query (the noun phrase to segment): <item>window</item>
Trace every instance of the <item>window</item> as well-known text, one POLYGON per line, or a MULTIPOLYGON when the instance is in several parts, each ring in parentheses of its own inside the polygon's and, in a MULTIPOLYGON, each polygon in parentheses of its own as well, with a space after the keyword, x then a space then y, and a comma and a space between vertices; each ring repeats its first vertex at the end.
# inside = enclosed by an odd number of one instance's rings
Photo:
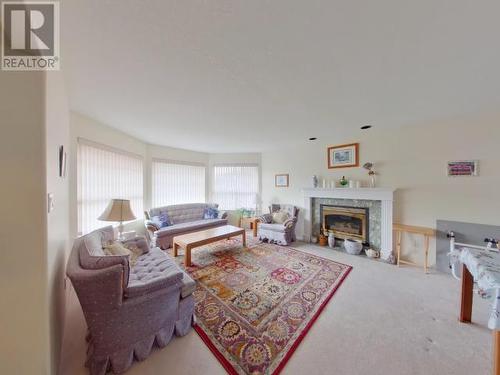
POLYGON ((154 159, 152 166, 152 207, 159 207, 173 204, 196 203, 204 203, 206 199, 206 184, 205 180, 206 174, 206 168, 204 165, 154 159))
POLYGON ((213 201, 219 204, 219 207, 224 210, 233 210, 241 208, 251 209, 255 210, 257 205, 257 196, 259 192, 259 175, 258 166, 254 165, 215 165, 214 170, 213 197, 213 201))
POLYGON ((107 225, 107 223, 97 220, 106 207, 110 199, 129 199, 134 213, 137 217, 141 217, 143 210, 143 160, 140 156, 122 151, 81 139, 78 139, 78 231, 80 235, 85 234, 93 230, 107 225))

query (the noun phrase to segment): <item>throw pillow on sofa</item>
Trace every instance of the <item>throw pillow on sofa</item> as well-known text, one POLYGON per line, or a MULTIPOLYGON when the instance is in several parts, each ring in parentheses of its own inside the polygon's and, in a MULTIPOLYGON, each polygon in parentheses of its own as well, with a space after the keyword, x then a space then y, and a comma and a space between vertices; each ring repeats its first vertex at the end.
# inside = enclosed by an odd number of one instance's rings
POLYGON ((159 229, 169 226, 171 226, 173 224, 170 219, 167 213, 160 213, 159 215, 155 216, 152 217, 150 221, 159 229))
POLYGON ((131 251, 123 246, 120 242, 114 242, 104 246, 103 249, 105 255, 130 255, 131 251))
POLYGON ((118 241, 106 245, 103 249, 105 255, 110 256, 115 256, 120 255, 125 256, 129 256, 129 263, 131 267, 135 266, 138 257, 144 253, 140 248, 133 244, 123 244, 118 241))
POLYGON ((212 207, 208 207, 204 209, 204 212, 203 219, 217 219, 219 215, 219 213, 218 209, 212 207))
POLYGON ((278 224, 283 224, 289 218, 289 214, 287 212, 281 211, 277 211, 272 214, 272 222, 278 224))

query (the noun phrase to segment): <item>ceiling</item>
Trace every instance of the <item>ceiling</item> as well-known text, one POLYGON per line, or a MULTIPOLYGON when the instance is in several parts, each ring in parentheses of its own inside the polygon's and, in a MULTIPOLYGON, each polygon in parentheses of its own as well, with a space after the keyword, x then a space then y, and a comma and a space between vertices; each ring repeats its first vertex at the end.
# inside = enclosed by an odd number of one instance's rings
POLYGON ((62 64, 71 108, 150 143, 208 152, 260 152, 284 144, 306 143, 308 137, 329 138, 354 136, 361 125, 372 124, 374 129, 420 125, 441 119, 498 109, 500 102, 500 21, 500 2, 496 0, 320 0, 149 0, 65 0, 61 5, 62 64))

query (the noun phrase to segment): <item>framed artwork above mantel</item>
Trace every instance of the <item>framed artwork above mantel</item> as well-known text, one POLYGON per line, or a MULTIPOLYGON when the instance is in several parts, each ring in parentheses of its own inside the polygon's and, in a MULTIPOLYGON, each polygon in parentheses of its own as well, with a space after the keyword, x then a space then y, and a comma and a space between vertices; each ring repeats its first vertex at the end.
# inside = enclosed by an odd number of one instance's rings
POLYGON ((353 143, 349 144, 328 147, 327 151, 328 163, 328 168, 331 169, 338 168, 359 167, 359 143, 353 143))

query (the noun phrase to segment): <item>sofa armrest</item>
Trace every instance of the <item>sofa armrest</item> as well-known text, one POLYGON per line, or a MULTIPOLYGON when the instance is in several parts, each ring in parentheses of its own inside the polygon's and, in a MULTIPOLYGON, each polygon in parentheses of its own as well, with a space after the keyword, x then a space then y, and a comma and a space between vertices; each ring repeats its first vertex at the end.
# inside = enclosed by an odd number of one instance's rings
POLYGON ((145 225, 148 230, 154 233, 156 231, 160 229, 157 224, 150 220, 145 220, 145 225))
POLYGON ((68 274, 84 310, 90 311, 111 310, 122 305, 123 292, 126 281, 124 279, 125 275, 128 271, 123 264, 118 264, 107 268, 87 270, 88 269, 79 269, 76 274, 68 274))
POLYGON ((219 213, 219 217, 217 218, 222 219, 227 219, 228 215, 227 211, 220 211, 219 213))
POLYGON ((178 270, 173 272, 168 275, 148 281, 135 284, 127 287, 125 291, 125 296, 128 298, 133 298, 148 294, 164 289, 168 289, 171 287, 178 287, 180 291, 182 284, 182 279, 183 275, 182 271, 178 270))
POLYGON ((292 218, 287 219, 283 224, 285 228, 289 229, 293 228, 293 227, 296 223, 297 222, 297 218, 296 217, 292 217, 292 218))
POLYGON ((122 241, 122 244, 126 247, 131 245, 136 247, 141 250, 143 254, 148 253, 149 251, 149 246, 147 240, 142 236, 136 236, 135 238, 127 240, 122 241))
POLYGON ((259 216, 257 219, 258 222, 265 223, 272 223, 272 215, 270 214, 266 214, 259 216))

